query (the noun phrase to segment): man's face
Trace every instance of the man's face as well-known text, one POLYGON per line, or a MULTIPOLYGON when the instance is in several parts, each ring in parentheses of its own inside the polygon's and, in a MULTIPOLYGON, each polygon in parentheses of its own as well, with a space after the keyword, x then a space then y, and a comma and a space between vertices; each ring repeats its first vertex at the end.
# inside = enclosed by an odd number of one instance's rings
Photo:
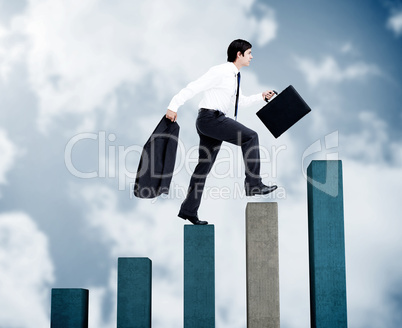
POLYGON ((241 54, 241 52, 239 52, 240 56, 238 57, 238 61, 241 66, 249 66, 250 64, 250 62, 253 57, 251 53, 251 48, 244 52, 244 55, 241 54))

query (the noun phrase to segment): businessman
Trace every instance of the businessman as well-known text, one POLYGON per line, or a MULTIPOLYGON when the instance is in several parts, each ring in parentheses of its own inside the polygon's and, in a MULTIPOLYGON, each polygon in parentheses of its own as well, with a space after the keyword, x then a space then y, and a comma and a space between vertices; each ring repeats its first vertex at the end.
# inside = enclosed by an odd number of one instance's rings
POLYGON ((181 206, 178 216, 183 219, 188 220, 196 225, 208 224, 208 222, 199 220, 198 213, 206 178, 212 167, 223 141, 237 145, 241 147, 245 166, 245 188, 246 196, 264 195, 276 190, 277 185, 267 186, 262 183, 260 175, 260 157, 258 136, 256 132, 233 119, 225 115, 232 109, 236 114, 238 105, 246 106, 254 103, 268 101, 274 95, 274 91, 267 91, 247 97, 242 94, 240 86, 240 68, 249 66, 253 57, 251 51, 252 45, 247 41, 239 39, 233 41, 229 46, 227 52, 227 63, 212 67, 202 76, 188 85, 172 98, 165 116, 173 122, 177 121, 177 112, 179 107, 198 93, 204 92, 203 97, 199 105, 199 110, 196 122, 196 128, 200 139, 198 163, 192 175, 186 197, 181 206))

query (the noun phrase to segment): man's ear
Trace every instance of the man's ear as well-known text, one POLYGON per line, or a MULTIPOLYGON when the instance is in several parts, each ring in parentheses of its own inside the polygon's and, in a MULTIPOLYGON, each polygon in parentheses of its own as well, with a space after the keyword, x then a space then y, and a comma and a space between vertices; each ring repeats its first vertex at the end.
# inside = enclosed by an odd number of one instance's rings
POLYGON ((238 50, 237 54, 237 58, 243 56, 243 55, 240 50, 239 52, 238 50))

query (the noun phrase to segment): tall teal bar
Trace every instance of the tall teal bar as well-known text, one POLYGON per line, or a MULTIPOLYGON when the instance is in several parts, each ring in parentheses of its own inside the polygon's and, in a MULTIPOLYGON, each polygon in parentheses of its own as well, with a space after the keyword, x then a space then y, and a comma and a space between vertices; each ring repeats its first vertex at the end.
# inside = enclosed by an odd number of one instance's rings
POLYGON ((311 328, 347 328, 347 309, 345 257, 344 221, 343 200, 342 161, 322 161, 312 161, 307 169, 308 183, 308 222, 309 246, 310 292, 311 320, 311 328))
POLYGON ((151 328, 151 300, 152 278, 152 261, 148 258, 118 258, 117 314, 117 328, 151 328))
POLYGON ((214 234, 214 225, 185 225, 184 228, 184 328, 215 328, 215 257, 214 234))
POLYGON ((88 326, 89 291, 85 289, 54 288, 51 292, 51 328, 87 328, 88 326))

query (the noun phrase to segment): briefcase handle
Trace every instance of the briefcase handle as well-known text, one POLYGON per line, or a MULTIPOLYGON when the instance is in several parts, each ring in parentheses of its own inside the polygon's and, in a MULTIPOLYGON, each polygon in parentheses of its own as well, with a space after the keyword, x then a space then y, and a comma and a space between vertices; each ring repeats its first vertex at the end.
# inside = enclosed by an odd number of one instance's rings
MULTIPOLYGON (((274 98, 275 97, 278 95, 278 92, 274 90, 272 90, 275 94, 274 98)), ((267 102, 269 101, 267 98, 263 99, 267 102)))

